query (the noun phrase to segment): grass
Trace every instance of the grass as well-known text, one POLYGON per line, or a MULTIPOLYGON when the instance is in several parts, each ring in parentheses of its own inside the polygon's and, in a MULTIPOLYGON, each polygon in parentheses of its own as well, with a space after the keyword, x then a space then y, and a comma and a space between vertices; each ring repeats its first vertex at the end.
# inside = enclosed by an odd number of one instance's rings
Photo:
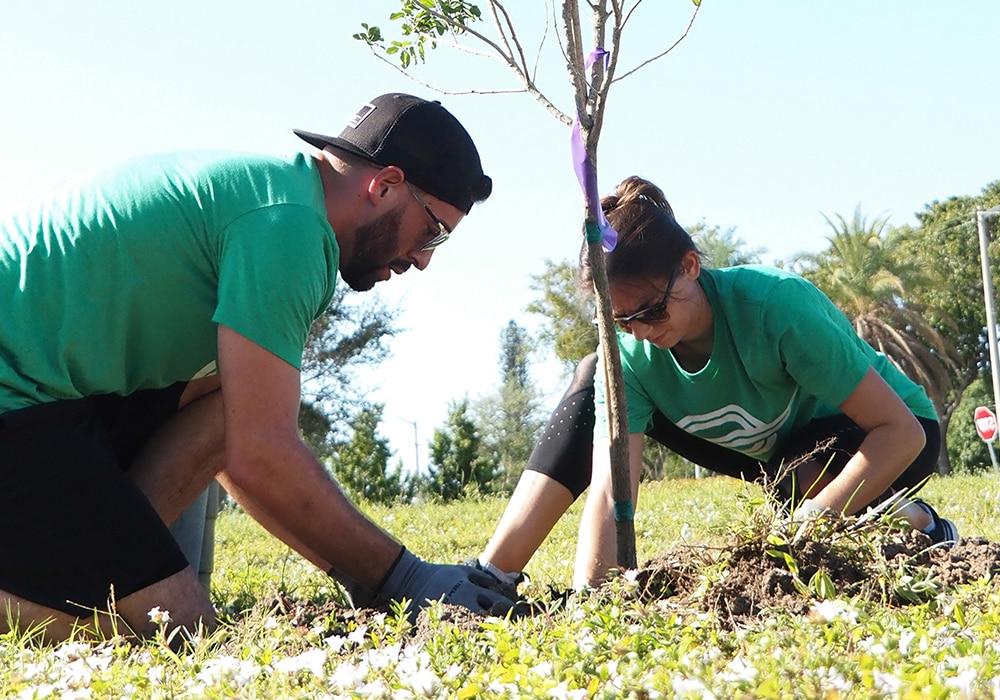
MULTIPOLYGON (((294 625, 262 604, 280 591, 301 601, 320 601, 339 595, 331 581, 271 537, 244 514, 229 509, 219 518, 213 597, 224 614, 245 611, 209 639, 197 639, 189 653, 176 655, 161 638, 133 648, 116 639, 98 644, 71 642, 54 647, 39 646, 26 634, 0 636, 0 696, 5 697, 405 697, 859 697, 986 697, 1000 695, 1000 587, 985 581, 914 607, 887 608, 845 598, 818 608, 813 616, 765 615, 744 629, 726 630, 713 617, 663 601, 643 605, 627 594, 625 580, 610 596, 573 599, 560 611, 515 623, 494 619, 475 630, 432 619, 418 640, 402 631, 399 617, 372 617, 360 630, 332 630, 321 617, 310 629, 294 625)), ((742 515, 736 499, 744 487, 731 479, 655 482, 644 487, 636 518, 640 562, 684 541, 718 543, 742 515)), ((485 499, 445 505, 370 507, 365 511, 418 554, 438 561, 459 561, 479 552, 504 507, 503 499, 485 499)), ((1000 480, 991 475, 933 480, 923 495, 958 525, 963 535, 1000 540, 1000 480)), ((529 565, 533 590, 569 586, 580 505, 576 504, 529 565)))

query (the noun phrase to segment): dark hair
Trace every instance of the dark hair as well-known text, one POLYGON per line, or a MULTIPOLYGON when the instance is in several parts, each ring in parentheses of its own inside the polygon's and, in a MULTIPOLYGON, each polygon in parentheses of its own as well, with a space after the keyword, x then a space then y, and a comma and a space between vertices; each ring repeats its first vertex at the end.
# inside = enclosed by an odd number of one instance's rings
MULTIPOLYGON (((634 175, 620 182, 613 194, 602 199, 601 205, 606 217, 618 234, 618 245, 605 257, 609 281, 668 277, 676 272, 684 255, 691 251, 701 255, 690 235, 677 223, 673 211, 662 190, 647 180, 634 175)), ((593 281, 585 242, 580 257, 581 284, 592 290, 593 281)))

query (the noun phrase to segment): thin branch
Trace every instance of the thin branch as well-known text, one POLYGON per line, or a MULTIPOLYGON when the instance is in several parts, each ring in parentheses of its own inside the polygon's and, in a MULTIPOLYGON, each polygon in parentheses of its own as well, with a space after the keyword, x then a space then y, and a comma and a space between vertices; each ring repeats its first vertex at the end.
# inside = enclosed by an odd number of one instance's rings
POLYGON ((468 54, 485 58, 507 65, 503 58, 494 53, 475 49, 457 42, 448 42, 446 45, 451 48, 468 54))
POLYGON ((593 126, 595 144, 599 139, 603 124, 604 114, 611 86, 614 80, 621 44, 621 37, 624 25, 622 3, 618 0, 612 0, 612 10, 614 17, 610 49, 610 61, 595 100, 595 122, 593 126))
MULTIPOLYGON (((513 61, 514 54, 503 26, 497 11, 497 4, 491 0, 489 4, 494 23, 495 28, 502 41, 507 52, 506 56, 510 56, 509 60, 513 61)), ((523 67, 524 72, 527 72, 526 67, 523 67)))
POLYGON ((548 35, 549 25, 547 20, 544 24, 544 28, 543 35, 540 42, 532 70, 531 78, 533 82, 536 80, 538 67, 543 48, 548 35))
MULTIPOLYGON (((463 31, 478 39, 493 49, 514 72, 518 75, 527 93, 535 97, 553 116, 566 125, 572 125, 572 119, 561 110, 543 93, 537 87, 529 76, 523 72, 514 60, 512 55, 505 54, 502 48, 495 42, 480 32, 466 26, 462 26, 463 31)), ((453 27, 455 23, 450 17, 427 7, 427 12, 448 24, 453 27)))
POLYGON ((665 56, 680 44, 687 36, 697 16, 700 9, 700 4, 695 6, 695 9, 685 30, 681 36, 670 46, 664 51, 659 54, 648 59, 619 77, 615 79, 615 82, 622 80, 649 64, 665 56))
POLYGON ((625 15, 624 19, 621 24, 622 30, 628 22, 632 14, 639 5, 641 4, 642 0, 636 0, 634 4, 628 11, 625 15))
POLYGON ((515 28, 509 15, 504 6, 497 0, 491 0, 491 4, 498 8, 503 15, 510 33, 510 37, 514 44, 520 57, 523 70, 527 76, 528 68, 525 55, 520 41, 517 35, 515 28))
POLYGON ((565 45, 564 45, 562 36, 558 30, 558 21, 555 8, 555 0, 547 0, 550 2, 551 10, 551 20, 553 29, 562 55, 568 67, 571 62, 565 45))
POLYGON ((529 92, 528 88, 488 90, 478 90, 474 89, 464 90, 449 90, 441 88, 423 81, 419 79, 393 62, 378 53, 374 47, 369 47, 376 58, 392 67, 412 81, 431 90, 443 95, 469 95, 520 94, 529 92))

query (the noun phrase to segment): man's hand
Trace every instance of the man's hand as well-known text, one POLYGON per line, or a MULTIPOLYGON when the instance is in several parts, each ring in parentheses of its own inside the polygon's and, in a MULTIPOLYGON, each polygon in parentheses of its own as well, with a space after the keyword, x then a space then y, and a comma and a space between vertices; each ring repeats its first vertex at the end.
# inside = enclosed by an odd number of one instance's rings
POLYGON ((804 499, 792 514, 791 519, 792 524, 798 524, 798 528, 792 540, 793 543, 797 542, 813 530, 817 520, 830 515, 830 511, 826 508, 820 505, 811 499, 804 499))
POLYGON ((441 601, 448 604, 459 605, 481 614, 504 615, 513 606, 513 601, 489 588, 494 583, 488 575, 469 566, 438 564, 426 562, 404 549, 400 558, 391 571, 378 594, 379 599, 400 601, 404 598, 414 601, 410 611, 411 622, 415 620, 418 612, 432 601, 441 601))

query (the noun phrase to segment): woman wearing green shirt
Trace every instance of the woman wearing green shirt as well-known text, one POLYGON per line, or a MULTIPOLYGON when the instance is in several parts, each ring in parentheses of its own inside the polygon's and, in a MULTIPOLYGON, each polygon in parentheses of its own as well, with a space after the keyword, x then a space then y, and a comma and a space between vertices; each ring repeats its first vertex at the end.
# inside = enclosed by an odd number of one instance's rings
MULTIPOLYGON (((690 236, 676 221, 664 194, 653 184, 635 176, 624 181, 601 205, 619 235, 618 245, 606 258, 612 305, 617 324, 626 398, 633 499, 637 498, 645 434, 690 460, 722 474, 774 484, 783 466, 803 460, 791 476, 774 486, 778 496, 800 514, 826 510, 854 514, 899 492, 916 490, 933 471, 941 442, 936 413, 924 390, 857 336, 850 321, 811 283, 793 274, 760 265, 708 270, 690 236)), ((554 413, 489 544, 479 560, 482 567, 508 584, 515 580, 508 572, 522 568, 562 513, 590 485, 579 533, 574 582, 578 586, 598 583, 616 559, 603 362, 591 356, 582 362, 568 391, 554 413)), ((901 499, 896 512, 937 542, 954 542, 958 536, 955 526, 922 501, 901 499)), ((583 265, 583 283, 590 283, 590 269, 583 265)))

